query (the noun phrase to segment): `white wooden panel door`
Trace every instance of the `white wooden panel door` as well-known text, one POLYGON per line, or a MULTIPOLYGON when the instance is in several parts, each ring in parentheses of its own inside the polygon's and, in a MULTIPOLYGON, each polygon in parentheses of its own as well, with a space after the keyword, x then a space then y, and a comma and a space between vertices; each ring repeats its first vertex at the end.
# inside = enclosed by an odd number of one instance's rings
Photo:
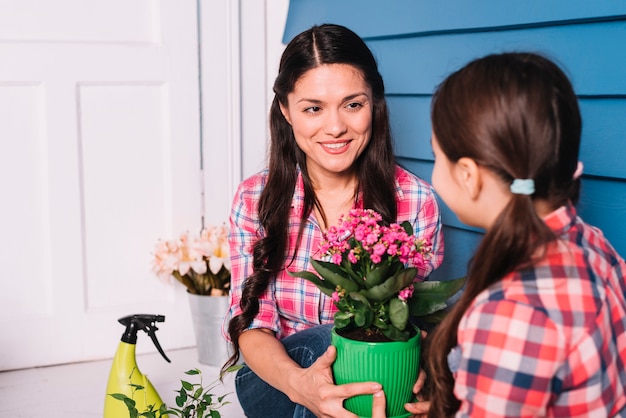
MULTIPOLYGON (((181 285, 161 283, 150 270, 150 255, 157 238, 169 238, 186 229, 198 230, 201 223, 199 98, 196 0, 0 0, 0 253, 0 370, 112 357, 123 330, 117 319, 130 313, 158 313, 167 316, 157 335, 165 349, 195 345, 186 295, 181 285)), ((138 342, 138 352, 155 350, 144 334, 138 342)))

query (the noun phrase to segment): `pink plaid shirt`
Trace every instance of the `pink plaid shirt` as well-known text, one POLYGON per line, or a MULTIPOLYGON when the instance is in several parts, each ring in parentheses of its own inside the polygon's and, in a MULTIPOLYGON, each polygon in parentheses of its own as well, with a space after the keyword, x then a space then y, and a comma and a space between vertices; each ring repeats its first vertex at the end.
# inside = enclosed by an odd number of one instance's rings
POLYGON ((458 331, 458 346, 449 353, 448 363, 455 377, 454 393, 462 404, 457 416, 516 417, 556 416, 563 417, 626 417, 626 269, 626 264, 610 245, 599 230, 586 224, 577 216, 574 207, 567 205, 544 218, 559 239, 549 247, 545 259, 532 268, 514 272, 479 295, 461 320, 458 331))
MULTIPOLYGON (((279 339, 313 326, 331 322, 336 309, 331 299, 319 291, 316 286, 302 279, 291 277, 283 270, 270 282, 266 291, 259 299, 259 312, 249 328, 265 328, 273 330, 279 339)), ((267 170, 249 178, 240 184, 234 198, 230 220, 230 244, 232 272, 231 304, 228 319, 241 313, 240 303, 244 281, 252 272, 252 252, 254 243, 264 235, 258 218, 257 204, 267 178, 267 170)), ((399 223, 407 220, 412 223, 416 233, 432 237, 434 254, 426 267, 419 272, 420 278, 425 278, 433 270, 440 265, 443 259, 443 241, 439 208, 433 191, 430 185, 399 167, 396 170, 396 198, 399 223)), ((322 237, 322 232, 313 214, 307 219, 299 249, 295 248, 304 198, 303 180, 299 172, 294 194, 289 223, 289 242, 285 262, 287 264, 296 250, 296 257, 288 267, 290 271, 313 270, 310 264, 310 257, 315 255, 322 237)))

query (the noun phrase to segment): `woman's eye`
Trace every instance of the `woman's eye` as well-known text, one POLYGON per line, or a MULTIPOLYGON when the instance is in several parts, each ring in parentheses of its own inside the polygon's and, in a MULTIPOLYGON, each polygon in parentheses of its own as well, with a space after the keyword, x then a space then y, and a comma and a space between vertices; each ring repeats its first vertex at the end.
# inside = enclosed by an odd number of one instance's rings
POLYGON ((357 102, 351 102, 353 103, 349 103, 346 107, 351 110, 357 110, 364 106, 361 103, 357 102))
POLYGON ((316 113, 320 111, 321 109, 320 107, 316 106, 312 106, 305 109, 303 110, 307 113, 316 113))

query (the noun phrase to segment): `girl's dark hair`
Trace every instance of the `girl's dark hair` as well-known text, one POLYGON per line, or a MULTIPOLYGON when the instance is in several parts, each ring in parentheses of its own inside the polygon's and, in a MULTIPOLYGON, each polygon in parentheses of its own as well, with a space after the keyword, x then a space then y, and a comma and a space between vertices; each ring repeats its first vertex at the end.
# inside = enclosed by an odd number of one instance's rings
POLYGON ((242 313, 230 320, 228 331, 234 346, 234 354, 224 367, 236 363, 239 359, 239 337, 249 326, 259 310, 258 298, 266 289, 270 280, 284 268, 290 257, 287 253, 289 215, 299 167, 304 181, 305 197, 298 238, 300 240, 305 222, 315 206, 324 215, 313 189, 306 165, 306 155, 298 148, 291 127, 281 112, 280 105, 288 106, 288 94, 292 92, 296 83, 307 71, 326 64, 347 64, 359 70, 372 91, 372 132, 370 142, 355 164, 358 187, 365 207, 377 210, 389 224, 396 220, 397 211, 395 195, 395 161, 387 108, 384 92, 384 84, 373 55, 362 39, 352 31, 342 26, 325 24, 316 26, 299 34, 286 46, 280 62, 278 75, 273 88, 275 95, 270 111, 270 127, 271 141, 269 153, 269 175, 258 205, 259 219, 265 236, 254 244, 253 265, 253 274, 245 280, 241 301, 242 313))
POLYGON ((541 255, 535 253, 556 238, 534 209, 534 200, 543 200, 551 209, 578 199, 580 180, 572 178, 577 168, 581 129, 581 120, 576 96, 566 75, 550 60, 534 53, 502 53, 477 59, 451 75, 438 87, 433 98, 431 114, 433 132, 442 151, 452 163, 463 157, 469 157, 501 178, 506 185, 517 179, 534 179, 535 191, 531 196, 515 194, 487 232, 469 264, 466 288, 461 298, 431 336, 428 353, 431 407, 429 417, 442 417, 454 415, 461 403, 453 395, 453 377, 448 367, 447 356, 451 348, 457 345, 457 331, 461 317, 478 294, 515 269, 532 265, 541 255))

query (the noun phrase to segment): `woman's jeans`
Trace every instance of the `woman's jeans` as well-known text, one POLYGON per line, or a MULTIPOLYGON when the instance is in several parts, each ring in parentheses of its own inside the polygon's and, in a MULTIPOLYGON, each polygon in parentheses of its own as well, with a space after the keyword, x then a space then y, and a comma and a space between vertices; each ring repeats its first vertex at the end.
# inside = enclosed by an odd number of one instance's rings
MULTIPOLYGON (((249 367, 245 366, 239 370, 235 379, 235 383, 238 399, 246 416, 250 418, 284 418, 314 418, 314 414, 304 407, 291 401, 286 395, 264 382, 249 367)), ((330 344, 332 324, 313 327, 295 334, 281 340, 289 356, 302 367, 306 368, 312 365, 318 357, 326 351, 330 344)))

